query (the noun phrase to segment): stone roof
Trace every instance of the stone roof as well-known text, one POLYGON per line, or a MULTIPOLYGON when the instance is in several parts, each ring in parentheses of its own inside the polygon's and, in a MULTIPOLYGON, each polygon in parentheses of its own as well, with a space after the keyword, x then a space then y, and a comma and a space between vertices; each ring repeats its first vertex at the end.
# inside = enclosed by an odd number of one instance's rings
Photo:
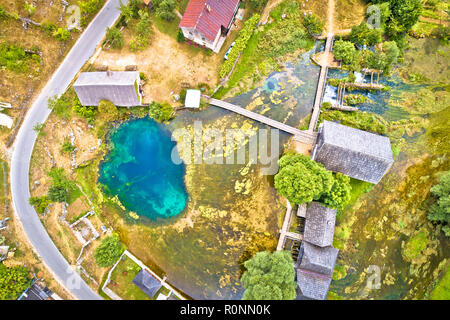
POLYGON ((327 298, 329 287, 331 282, 331 278, 323 275, 308 271, 308 270, 297 269, 297 281, 299 290, 299 294, 297 299, 302 300, 309 299, 324 300, 327 298))
POLYGON ((73 86, 82 105, 87 106, 97 106, 101 100, 107 100, 112 102, 117 106, 137 106, 141 104, 140 97, 137 92, 137 87, 139 76, 139 72, 135 71, 108 71, 104 72, 82 72, 73 86))
POLYGON ((334 268, 338 253, 339 250, 335 248, 330 246, 326 247, 320 247, 309 243, 305 241, 303 241, 300 247, 298 259, 297 263, 297 267, 304 270, 322 274, 331 277, 333 273, 334 268))
POLYGON ((151 298, 153 298, 157 292, 162 286, 160 281, 154 277, 148 272, 144 269, 141 269, 132 282, 151 298))
POLYGON ((327 169, 336 172, 340 172, 353 178, 373 183, 378 183, 394 162, 389 138, 325 120, 321 125, 319 129, 319 135, 313 156, 315 161, 322 163, 327 169))
POLYGON ((305 225, 304 234, 304 240, 315 245, 322 247, 331 246, 333 241, 334 230, 336 215, 336 210, 323 206, 317 202, 311 202, 308 207, 306 213, 305 225))

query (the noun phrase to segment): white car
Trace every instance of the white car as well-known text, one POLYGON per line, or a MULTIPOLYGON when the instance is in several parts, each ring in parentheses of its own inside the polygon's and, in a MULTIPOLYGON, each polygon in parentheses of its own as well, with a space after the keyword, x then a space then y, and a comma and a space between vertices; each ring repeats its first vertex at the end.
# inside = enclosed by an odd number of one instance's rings
POLYGON ((225 52, 224 59, 227 60, 228 60, 228 56, 231 51, 232 47, 234 46, 235 42, 233 42, 230 46, 226 53, 225 52))

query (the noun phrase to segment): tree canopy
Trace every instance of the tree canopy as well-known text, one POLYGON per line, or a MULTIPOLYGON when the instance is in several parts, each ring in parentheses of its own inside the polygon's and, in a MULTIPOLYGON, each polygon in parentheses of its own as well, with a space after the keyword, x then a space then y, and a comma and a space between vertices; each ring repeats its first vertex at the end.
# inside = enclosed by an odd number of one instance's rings
POLYGON ((115 236, 110 236, 105 238, 102 242, 97 248, 94 253, 94 257, 96 262, 99 266, 104 267, 112 266, 121 256, 125 249, 124 245, 120 241, 119 236, 113 235, 115 236))
POLYGON ((245 268, 247 269, 241 277, 241 281, 245 289, 242 300, 293 300, 296 296, 295 269, 290 251, 277 251, 272 253, 264 251, 258 253, 252 258, 244 263, 245 268))
POLYGON ((431 221, 440 223, 444 232, 446 236, 450 237, 450 171, 446 171, 440 178, 438 183, 430 189, 431 192, 437 199, 436 203, 432 205, 427 218, 431 221))
POLYGON ((322 197, 319 201, 326 205, 328 207, 335 209, 343 209, 344 205, 350 200, 351 193, 350 178, 342 173, 337 173, 334 177, 334 182, 330 191, 322 196, 322 197))
POLYGON ((339 40, 337 40, 334 44, 333 48, 333 52, 337 60, 341 60, 344 64, 350 65, 354 64, 357 60, 358 56, 357 52, 353 43, 349 41, 339 40))
POLYGON ((288 199, 291 204, 301 204, 317 200, 325 193, 327 193, 331 190, 333 183, 333 177, 331 172, 329 171, 321 164, 311 160, 310 158, 300 154, 288 154, 279 159, 279 171, 275 176, 275 187, 279 193, 288 199))
POLYGON ((10 300, 17 299, 31 284, 31 280, 29 277, 29 271, 25 267, 19 266, 11 268, 6 267, 3 263, 0 263, 0 300, 10 300))
POLYGON ((386 30, 389 36, 394 40, 400 37, 403 37, 412 27, 418 20, 421 14, 422 7, 421 0, 390 0, 389 3, 390 16, 388 18, 386 24, 386 30))

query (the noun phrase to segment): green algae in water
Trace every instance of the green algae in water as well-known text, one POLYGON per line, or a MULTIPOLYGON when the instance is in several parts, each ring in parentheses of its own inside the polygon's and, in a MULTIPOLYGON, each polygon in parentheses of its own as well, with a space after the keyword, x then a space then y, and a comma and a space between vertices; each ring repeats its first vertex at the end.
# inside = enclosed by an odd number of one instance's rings
POLYGON ((111 136, 112 150, 100 167, 100 173, 99 182, 105 186, 105 192, 111 196, 117 195, 120 201, 127 209, 152 220, 172 217, 177 215, 184 210, 188 196, 184 184, 185 164, 176 165, 171 158, 172 150, 176 150, 176 143, 171 140, 171 132, 162 125, 148 118, 144 118, 127 122, 114 131, 111 136))

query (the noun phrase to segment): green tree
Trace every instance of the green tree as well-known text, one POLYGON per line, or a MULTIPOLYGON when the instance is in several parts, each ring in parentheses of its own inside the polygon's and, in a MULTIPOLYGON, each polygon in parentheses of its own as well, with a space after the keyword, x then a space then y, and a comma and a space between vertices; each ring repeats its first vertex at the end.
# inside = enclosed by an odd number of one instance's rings
POLYGON ((355 48, 353 43, 349 41, 339 40, 337 40, 334 44, 333 48, 333 52, 335 57, 337 60, 341 60, 344 64, 350 65, 354 64, 357 59, 357 52, 355 48))
POLYGON ((102 116, 103 115, 106 119, 110 120, 114 120, 118 118, 119 114, 118 108, 110 101, 105 100, 101 100, 98 106, 98 110, 102 116))
POLYGON ((107 28, 106 35, 106 41, 110 43, 112 48, 118 49, 122 48, 124 43, 124 40, 122 32, 117 28, 115 27, 110 27, 112 28, 107 28))
POLYGON ((303 23, 306 28, 311 35, 314 36, 320 35, 323 31, 324 27, 324 23, 317 16, 313 14, 303 16, 303 23))
POLYGON ((323 165, 312 160, 310 158, 300 154, 286 154, 279 161, 279 171, 275 176, 274 180, 277 191, 289 200, 290 204, 301 204, 317 200, 324 194, 330 192, 333 184, 333 176, 331 172, 326 169, 323 165))
POLYGON ((277 251, 273 253, 265 251, 259 252, 252 258, 244 263, 246 270, 241 278, 241 282, 246 290, 245 290, 242 300, 293 300, 296 296, 295 269, 290 251, 277 251))
POLYGON ((162 1, 158 1, 157 7, 155 11, 157 16, 164 20, 171 21, 176 17, 176 15, 174 11, 176 6, 176 4, 174 0, 160 0, 162 1))
POLYGON ((335 209, 343 209, 345 205, 350 199, 351 193, 350 178, 347 176, 340 173, 336 173, 334 177, 334 182, 330 191, 324 194, 319 201, 324 204, 328 207, 335 209))
POLYGON ((97 264, 101 267, 107 267, 111 266, 118 260, 125 249, 125 247, 120 241, 119 236, 113 235, 115 236, 110 236, 105 238, 97 248, 94 253, 94 257, 97 264))
POLYGON ((20 266, 9 268, 4 265, 0 262, 0 300, 14 300, 18 298, 31 284, 31 280, 29 276, 29 270, 24 267, 20 266))
POLYGON ((436 202, 431 207, 427 217, 431 221, 440 223, 444 232, 446 236, 450 237, 450 171, 445 171, 441 176, 437 184, 430 189, 431 193, 436 197, 436 202))

